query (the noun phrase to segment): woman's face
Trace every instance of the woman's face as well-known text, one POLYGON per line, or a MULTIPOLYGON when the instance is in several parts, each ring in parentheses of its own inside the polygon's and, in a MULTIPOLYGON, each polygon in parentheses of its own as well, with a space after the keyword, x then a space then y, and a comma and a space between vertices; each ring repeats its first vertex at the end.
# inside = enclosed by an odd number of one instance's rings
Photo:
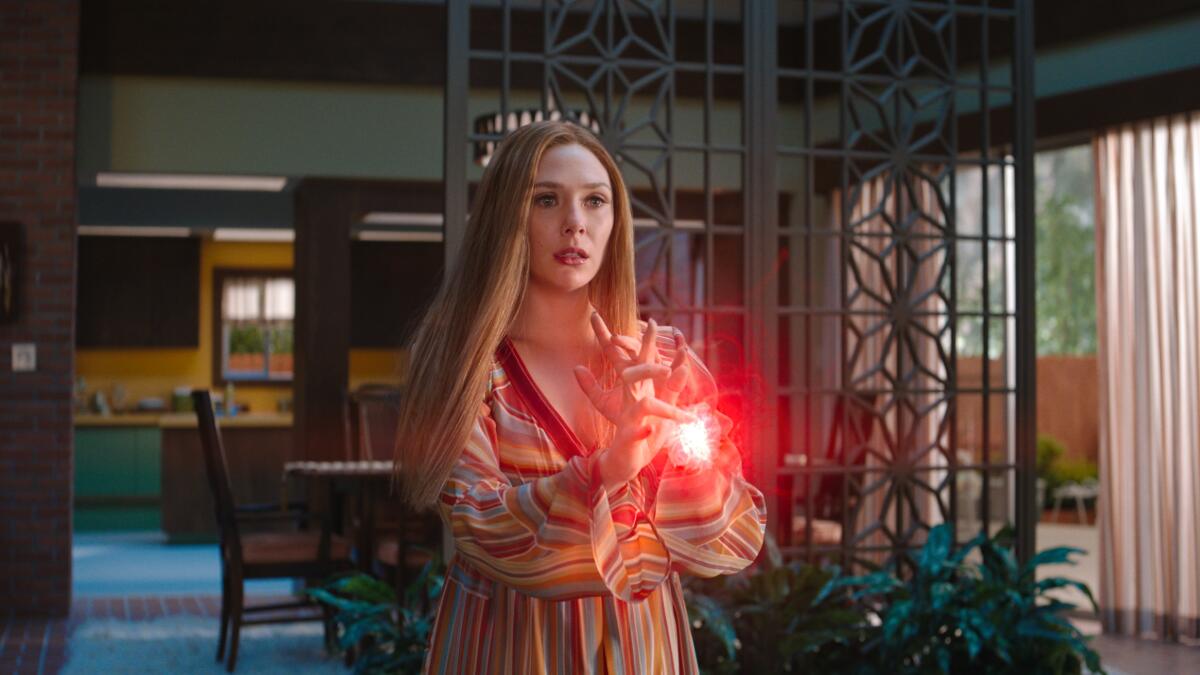
POLYGON ((552 147, 543 154, 534 179, 528 223, 530 260, 530 282, 543 288, 571 292, 586 287, 600 269, 614 222, 613 198, 611 182, 604 166, 591 151, 577 143, 552 147))

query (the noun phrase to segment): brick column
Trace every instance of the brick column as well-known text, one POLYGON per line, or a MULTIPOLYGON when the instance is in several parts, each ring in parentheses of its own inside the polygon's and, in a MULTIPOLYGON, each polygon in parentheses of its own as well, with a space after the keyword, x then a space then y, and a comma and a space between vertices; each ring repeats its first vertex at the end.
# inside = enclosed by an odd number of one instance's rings
POLYGON ((16 320, 0 324, 0 606, 25 615, 66 615, 70 608, 73 471, 72 395, 74 372, 75 240, 76 228, 75 145, 79 15, 79 0, 24 0, 0 2, 0 222, 19 222, 23 228, 22 272, 19 279, 16 320), (12 372, 12 344, 36 344, 36 372, 12 372))

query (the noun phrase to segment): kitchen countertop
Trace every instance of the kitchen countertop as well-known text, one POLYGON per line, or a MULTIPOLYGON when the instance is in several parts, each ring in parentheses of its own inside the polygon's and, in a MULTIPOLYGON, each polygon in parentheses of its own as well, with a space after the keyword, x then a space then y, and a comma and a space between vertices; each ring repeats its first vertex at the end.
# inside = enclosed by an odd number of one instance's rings
MULTIPOLYGON (((218 416, 216 420, 219 428, 249 427, 250 428, 291 427, 293 423, 293 417, 291 413, 246 413, 230 417, 218 416)), ((159 420, 159 426, 165 429, 194 428, 198 425, 195 413, 169 413, 161 416, 159 420)))
POLYGON ((147 412, 138 412, 136 413, 123 413, 108 415, 102 415, 91 413, 82 414, 78 413, 74 415, 74 426, 79 427, 155 427, 159 425, 159 420, 163 413, 147 412))
MULTIPOLYGON (((132 427, 193 428, 197 426, 196 414, 192 413, 175 413, 171 412, 157 413, 140 412, 116 414, 106 416, 95 414, 76 414, 74 420, 75 427, 132 427)), ((241 427, 254 428, 291 427, 293 423, 292 413, 246 413, 229 417, 216 417, 220 428, 236 428, 241 427)))

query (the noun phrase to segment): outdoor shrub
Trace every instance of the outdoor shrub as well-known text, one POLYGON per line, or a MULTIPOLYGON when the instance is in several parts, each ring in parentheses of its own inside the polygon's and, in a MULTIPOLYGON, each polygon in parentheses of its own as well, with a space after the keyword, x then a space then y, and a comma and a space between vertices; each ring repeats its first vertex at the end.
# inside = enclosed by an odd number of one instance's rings
POLYGON ((434 557, 399 598, 392 586, 366 574, 358 572, 335 578, 323 587, 309 590, 309 595, 334 609, 338 643, 342 650, 357 648, 353 672, 357 674, 419 673, 424 660, 427 643, 433 623, 437 600, 444 582, 444 569, 439 559, 434 557))
POLYGON ((1049 434, 1039 433, 1037 439, 1036 475, 1045 482, 1045 491, 1043 495, 1044 504, 1039 504, 1039 508, 1045 508, 1049 503, 1054 490, 1063 484, 1056 470, 1061 459, 1067 448, 1058 440, 1049 434))
POLYGON ((1083 459, 1068 459, 1059 461, 1052 469, 1052 473, 1057 484, 1080 483, 1098 479, 1098 466, 1094 461, 1083 459))
POLYGON ((1036 472, 1038 477, 1049 480, 1051 479, 1051 472, 1055 464, 1064 454, 1066 450, 1065 446, 1054 437, 1048 434, 1040 433, 1037 437, 1037 445, 1036 472))

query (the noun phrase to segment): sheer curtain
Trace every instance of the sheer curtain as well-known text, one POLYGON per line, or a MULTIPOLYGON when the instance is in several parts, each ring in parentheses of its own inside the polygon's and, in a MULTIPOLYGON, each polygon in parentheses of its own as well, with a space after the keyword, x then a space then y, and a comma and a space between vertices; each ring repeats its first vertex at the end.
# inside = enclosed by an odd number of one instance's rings
POLYGON ((1097 135, 1093 143, 1096 171, 1097 328, 1099 341, 1101 497, 1099 503, 1102 619, 1106 631, 1171 639, 1200 638, 1200 571, 1198 560, 1200 513, 1200 232, 1200 112, 1117 127, 1097 135))

